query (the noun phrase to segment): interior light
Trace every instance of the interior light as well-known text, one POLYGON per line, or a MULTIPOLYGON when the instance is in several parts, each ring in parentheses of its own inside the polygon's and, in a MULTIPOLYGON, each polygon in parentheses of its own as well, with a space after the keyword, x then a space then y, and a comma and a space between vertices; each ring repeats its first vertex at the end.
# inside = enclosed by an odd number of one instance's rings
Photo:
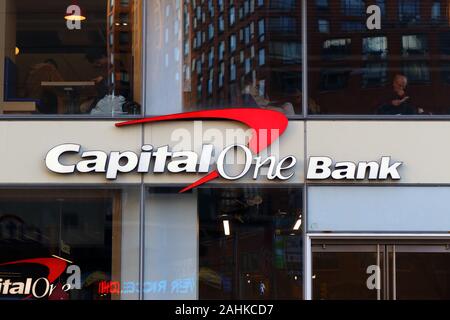
POLYGON ((52 255, 52 257, 65 261, 71 264, 73 264, 73 262, 69 260, 68 260, 56 255, 52 255))
POLYGON ((65 19, 71 21, 83 21, 87 19, 82 13, 81 8, 76 2, 75 0, 67 9, 66 12, 65 19))
POLYGON ((15 54, 17 57, 20 53, 20 49, 17 47, 15 47, 15 54))
POLYGON ((296 222, 293 228, 294 231, 296 231, 300 230, 300 228, 302 224, 302 218, 300 217, 296 222))
POLYGON ((73 21, 82 21, 86 20, 86 17, 81 15, 75 15, 71 14, 73 15, 66 15, 65 18, 66 20, 73 21))
POLYGON ((231 234, 230 229, 230 227, 229 220, 223 220, 224 233, 227 237, 228 236, 231 234))

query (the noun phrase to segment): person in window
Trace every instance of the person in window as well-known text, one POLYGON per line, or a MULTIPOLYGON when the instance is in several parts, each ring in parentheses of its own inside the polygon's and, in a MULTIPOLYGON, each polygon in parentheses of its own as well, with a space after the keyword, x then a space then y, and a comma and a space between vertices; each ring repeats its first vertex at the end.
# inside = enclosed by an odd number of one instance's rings
POLYGON ((248 108, 249 107, 256 106, 260 108, 281 112, 287 115, 295 115, 295 112, 293 104, 289 102, 278 104, 272 101, 265 97, 260 95, 259 89, 260 89, 258 85, 249 84, 245 89, 244 96, 244 102, 248 108))
POLYGON ((98 75, 92 80, 95 84, 95 90, 87 100, 82 103, 80 108, 83 113, 88 113, 95 108, 98 102, 102 99, 109 94, 108 75, 108 59, 106 51, 99 48, 100 49, 92 50, 86 55, 86 59, 93 67, 96 71, 98 75))
POLYGON ((406 89, 408 84, 408 80, 406 76, 401 74, 397 74, 394 78, 393 83, 393 92, 391 97, 389 101, 379 107, 377 113, 381 115, 414 115, 418 114, 418 108, 412 104, 410 96, 406 93, 406 89))
POLYGON ((108 71, 109 59, 106 51, 100 48, 90 52, 86 55, 86 59, 92 64, 93 68, 97 70, 98 74, 92 81, 95 82, 95 94, 91 95, 86 101, 82 103, 80 108, 83 113, 88 113, 98 115, 110 114, 115 112, 117 113, 140 114, 141 107, 136 101, 129 101, 129 92, 126 90, 111 90, 111 88, 108 77, 108 71))
POLYGON ((38 108, 38 112, 45 114, 57 114, 58 112, 59 98, 54 89, 49 88, 45 88, 42 86, 42 82, 53 82, 64 81, 58 70, 58 66, 55 60, 50 59, 32 66, 26 81, 26 97, 36 99, 40 101, 38 108))
MULTIPOLYGON (((309 96, 308 99, 308 111, 309 115, 317 115, 322 113, 321 108, 321 107, 317 102, 316 100, 309 96)), ((301 90, 297 89, 296 88, 293 98, 294 104, 299 106, 300 109, 301 107, 303 102, 303 94, 301 90)), ((295 113, 301 113, 301 109, 300 110, 295 113)))

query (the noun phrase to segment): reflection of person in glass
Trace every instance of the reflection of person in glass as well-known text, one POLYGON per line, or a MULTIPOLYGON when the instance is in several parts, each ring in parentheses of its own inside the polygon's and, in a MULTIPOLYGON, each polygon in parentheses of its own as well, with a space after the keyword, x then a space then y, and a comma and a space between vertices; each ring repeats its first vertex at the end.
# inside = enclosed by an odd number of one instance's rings
POLYGON ((381 106, 378 110, 378 114, 385 115, 414 115, 418 113, 416 108, 411 102, 411 98, 407 95, 406 91, 408 80, 406 76, 400 74, 396 74, 394 78, 393 83, 393 94, 389 102, 381 106))
POLYGON ((263 284, 265 283, 261 281, 259 285, 259 292, 260 296, 264 296, 266 288, 265 284, 263 284))

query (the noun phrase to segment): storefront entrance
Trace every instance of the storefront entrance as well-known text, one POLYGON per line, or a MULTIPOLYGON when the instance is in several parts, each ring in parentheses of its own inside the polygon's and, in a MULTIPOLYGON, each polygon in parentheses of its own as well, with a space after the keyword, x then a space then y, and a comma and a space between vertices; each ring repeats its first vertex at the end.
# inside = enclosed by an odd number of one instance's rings
POLYGON ((415 240, 330 240, 312 240, 312 297, 317 300, 344 299, 403 300, 416 299, 450 299, 450 240, 441 241, 415 240))

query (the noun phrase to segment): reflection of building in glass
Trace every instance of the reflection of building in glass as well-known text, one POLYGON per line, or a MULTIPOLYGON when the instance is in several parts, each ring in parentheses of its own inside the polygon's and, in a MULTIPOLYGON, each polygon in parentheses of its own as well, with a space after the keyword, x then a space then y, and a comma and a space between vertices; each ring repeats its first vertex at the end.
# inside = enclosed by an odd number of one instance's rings
POLYGON ((132 89, 132 78, 133 74, 132 70, 133 64, 132 60, 133 28, 131 16, 133 12, 134 1, 127 1, 113 0, 108 7, 107 14, 108 18, 107 35, 108 43, 107 41, 108 56, 111 62, 108 67, 109 81, 111 85, 111 89, 114 93, 121 94, 128 97, 132 89))
POLYGON ((404 74, 408 80, 407 96, 417 112, 444 114, 450 113, 450 104, 446 93, 449 83, 450 54, 449 45, 450 34, 448 13, 449 1, 419 1, 415 0, 383 1, 367 1, 347 0, 335 1, 308 1, 309 77, 310 96, 321 106, 323 113, 351 114, 375 114, 381 105, 390 101, 392 94, 392 82, 395 74, 404 74), (381 8, 381 30, 367 30, 366 25, 366 8, 374 3, 381 8))
POLYGON ((199 297, 211 299, 289 299, 301 295, 302 261, 301 255, 303 242, 299 232, 292 230, 302 205, 301 192, 293 189, 287 190, 256 188, 243 189, 201 190, 199 197, 199 224, 200 228, 199 243, 199 265, 200 269, 199 284, 199 297), (229 236, 224 235, 220 220, 220 215, 225 215, 230 220, 231 232, 229 236))
POLYGON ((261 107, 269 103, 276 107, 288 102, 292 104, 297 114, 301 111, 301 23, 300 0, 258 0, 210 1, 186 1, 184 9, 184 33, 185 37, 184 50, 184 71, 185 87, 184 105, 187 109, 244 106, 261 107))
MULTIPOLYGON (((113 218, 120 214, 120 192, 109 190, 104 192, 92 190, 86 192, 71 190, 2 190, 0 192, 0 241, 1 263, 16 261, 27 259, 57 257, 70 261, 81 267, 84 284, 81 290, 73 290, 69 292, 66 299, 88 299, 100 298, 95 295, 96 287, 86 285, 87 281, 92 284, 98 280, 93 275, 100 273, 107 277, 101 280, 108 280, 115 276, 117 254, 119 249, 112 239, 113 225, 117 228, 117 224, 113 222, 113 218)), ((0 275, 11 272, 7 267, 1 266, 0 275)), ((25 277, 33 277, 32 269, 26 269, 25 277)), ((104 295, 101 299, 111 299, 111 295, 104 295)))

